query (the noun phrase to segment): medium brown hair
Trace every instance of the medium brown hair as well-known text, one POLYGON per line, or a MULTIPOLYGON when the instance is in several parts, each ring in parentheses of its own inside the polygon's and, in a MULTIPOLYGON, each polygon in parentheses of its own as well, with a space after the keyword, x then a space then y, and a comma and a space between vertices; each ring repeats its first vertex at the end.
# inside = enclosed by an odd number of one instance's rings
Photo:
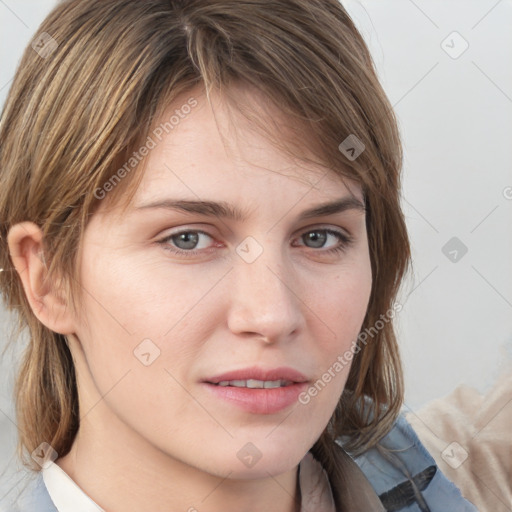
MULTIPOLYGON (((396 119, 379 81, 368 48, 345 9, 337 0, 74 0, 61 2, 42 23, 34 39, 44 51, 37 52, 30 44, 24 52, 3 111, 0 133, 0 269, 0 285, 7 307, 18 313, 20 329, 28 329, 29 340, 18 375, 16 397, 20 456, 46 441, 62 456, 69 451, 79 426, 78 397, 73 362, 65 337, 46 328, 34 316, 8 253, 7 234, 12 225, 29 220, 42 228, 49 280, 66 283, 71 305, 76 309, 80 291, 76 262, 82 235, 99 202, 94 192, 104 185, 148 135, 157 114, 177 96, 197 85, 223 92, 236 82, 257 88, 284 113, 307 130, 307 139, 295 140, 287 150, 296 156, 304 145, 329 169, 360 184, 364 193, 373 284, 363 329, 374 327, 384 313, 390 310, 409 262, 410 249, 400 202, 401 145, 396 119), (352 161, 337 146, 352 134, 364 144, 364 151, 352 161)), ((346 449, 356 454, 368 449, 390 430, 403 402, 403 377, 393 325, 390 320, 354 356, 346 387, 330 423, 312 449, 329 473, 335 489, 339 478, 333 440, 344 435, 346 449)), ((109 194, 108 200, 132 198, 143 172, 138 167, 109 194)))

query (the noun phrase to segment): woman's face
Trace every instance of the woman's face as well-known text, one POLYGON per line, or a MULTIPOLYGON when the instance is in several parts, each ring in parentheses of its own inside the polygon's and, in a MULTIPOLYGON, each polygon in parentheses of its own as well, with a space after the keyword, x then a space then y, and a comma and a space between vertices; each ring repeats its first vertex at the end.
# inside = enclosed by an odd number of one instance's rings
MULTIPOLYGON (((76 335, 84 352, 76 360, 81 402, 81 417, 111 425, 110 416, 141 445, 147 443, 173 459, 214 475, 246 478, 282 473, 296 466, 325 429, 345 385, 350 366, 339 362, 360 331, 370 296, 371 270, 361 190, 354 182, 349 189, 330 170, 294 161, 250 128, 245 118, 231 110, 231 124, 226 105, 214 95, 215 115, 199 89, 183 96, 157 121, 144 150, 138 152, 147 165, 143 180, 127 212, 102 204, 87 226, 80 255, 80 274, 84 292, 83 318, 76 322, 76 335), (338 206, 310 213, 336 201, 338 206), (100 404, 86 397, 101 394, 100 404)), ((253 94, 255 108, 264 100, 253 94)))

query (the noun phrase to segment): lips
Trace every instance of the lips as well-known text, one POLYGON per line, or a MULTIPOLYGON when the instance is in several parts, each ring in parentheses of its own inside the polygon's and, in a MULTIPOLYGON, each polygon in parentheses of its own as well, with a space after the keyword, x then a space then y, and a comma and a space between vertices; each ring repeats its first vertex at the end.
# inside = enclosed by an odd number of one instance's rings
POLYGON ((308 380, 301 372, 289 367, 280 367, 278 368, 265 370, 257 367, 253 367, 225 373, 204 379, 205 382, 212 384, 218 384, 222 382, 239 381, 251 381, 249 380, 266 382, 277 381, 285 381, 291 384, 307 382, 308 380))
POLYGON ((225 373, 208 378, 203 381, 203 385, 213 396, 238 409, 255 414, 273 414, 281 411, 297 403, 299 394, 307 387, 308 379, 301 373, 294 369, 287 367, 282 367, 269 370, 254 367, 225 373))

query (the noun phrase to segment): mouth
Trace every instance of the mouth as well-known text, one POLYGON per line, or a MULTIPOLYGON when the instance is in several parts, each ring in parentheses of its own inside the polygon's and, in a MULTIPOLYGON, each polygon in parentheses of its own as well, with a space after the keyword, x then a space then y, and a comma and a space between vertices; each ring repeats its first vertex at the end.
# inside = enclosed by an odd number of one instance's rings
POLYGON ((212 395, 223 402, 249 413, 258 414, 274 414, 290 407, 298 402, 298 397, 308 384, 308 379, 301 373, 291 368, 285 367, 267 370, 255 367, 221 374, 207 379, 201 382, 212 395))
POLYGON ((227 372, 205 379, 204 381, 211 384, 226 386, 256 388, 270 388, 281 387, 296 383, 302 383, 308 380, 305 375, 291 367, 281 367, 270 369, 265 369, 258 367, 253 367, 227 372))
POLYGON ((214 385, 225 387, 249 388, 250 389, 272 389, 289 386, 293 384, 293 381, 283 380, 278 380, 266 381, 254 379, 249 379, 247 380, 241 380, 221 381, 214 385))

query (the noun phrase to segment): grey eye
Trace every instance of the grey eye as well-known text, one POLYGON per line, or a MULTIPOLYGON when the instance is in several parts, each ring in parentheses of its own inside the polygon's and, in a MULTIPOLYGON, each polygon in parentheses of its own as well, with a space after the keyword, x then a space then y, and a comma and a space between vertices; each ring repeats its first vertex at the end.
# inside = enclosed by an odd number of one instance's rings
POLYGON ((199 240, 199 233, 195 232, 187 231, 189 232, 183 232, 178 234, 171 237, 172 242, 179 248, 185 250, 190 249, 194 249, 197 244, 198 244, 199 240))
POLYGON ((320 230, 314 230, 316 231, 311 231, 303 235, 302 238, 305 244, 311 247, 316 248, 320 248, 324 246, 328 235, 326 231, 320 230), (312 244, 308 245, 308 242, 312 244))

